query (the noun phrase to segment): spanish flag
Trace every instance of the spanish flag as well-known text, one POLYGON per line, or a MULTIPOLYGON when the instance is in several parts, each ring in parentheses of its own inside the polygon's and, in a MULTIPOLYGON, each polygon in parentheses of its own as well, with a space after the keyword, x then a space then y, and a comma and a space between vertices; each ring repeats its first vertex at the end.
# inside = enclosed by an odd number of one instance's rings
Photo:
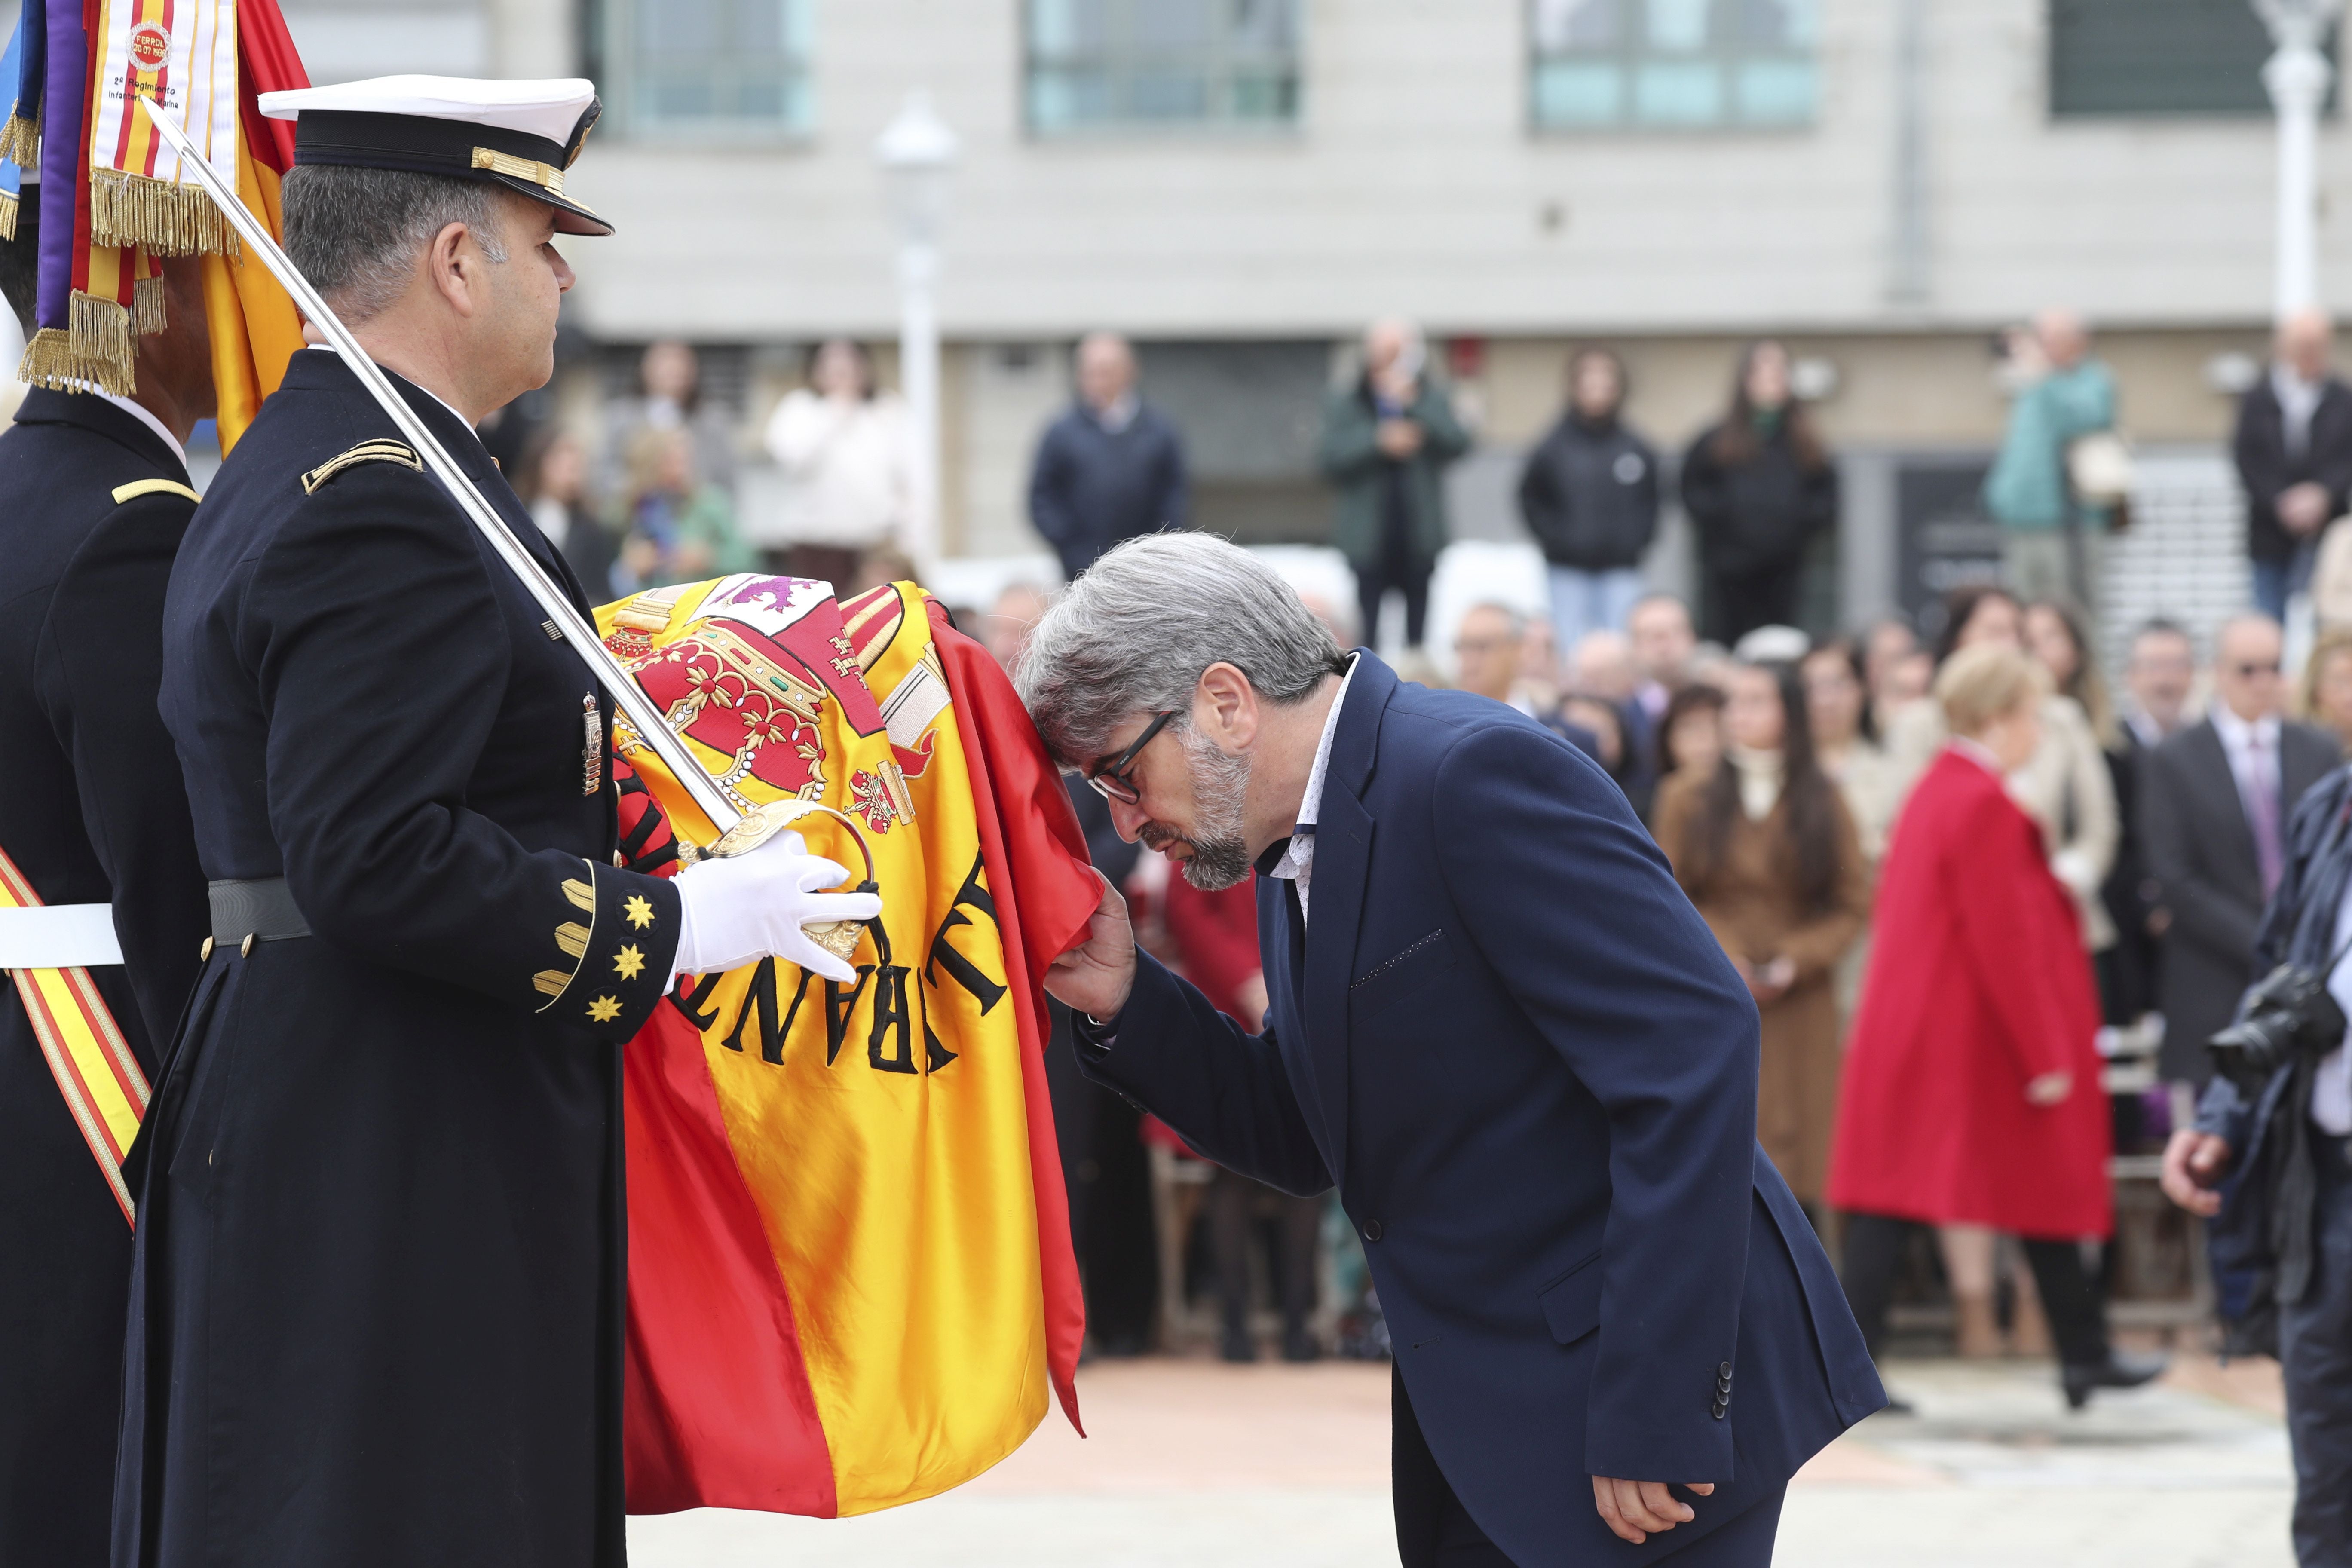
MULTIPOLYGON (((910 584, 838 604, 822 583, 742 575, 642 595, 599 612, 600 629, 714 780, 743 807, 794 797, 821 802, 856 819, 886 905, 853 955, 857 982, 840 986, 777 961, 681 983, 625 1054, 630 1247, 626 1447, 631 1512, 719 1506, 825 1516, 865 1512, 930 1496, 976 1476, 1020 1446, 1045 1415, 1049 1387, 1076 1424, 1073 1380, 1084 1319, 1044 1074, 1044 971, 1082 932, 1097 900, 1081 835, 1045 750, 1002 673, 910 584)), ((620 731, 614 747, 658 812, 624 811, 625 850, 637 865, 673 863, 670 831, 708 843, 711 827, 643 743, 620 731)), ((800 824, 814 848, 855 868, 864 860, 848 830, 813 816, 800 824)))

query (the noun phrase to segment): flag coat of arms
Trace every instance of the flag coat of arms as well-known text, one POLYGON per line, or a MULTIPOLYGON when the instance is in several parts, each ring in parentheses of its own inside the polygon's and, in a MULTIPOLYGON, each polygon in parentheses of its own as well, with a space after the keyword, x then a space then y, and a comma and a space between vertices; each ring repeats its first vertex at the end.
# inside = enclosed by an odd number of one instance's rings
MULTIPOLYGON (((838 985, 776 960, 682 982, 628 1049, 625 1070, 630 1247, 626 1443, 632 1512, 724 1505, 830 1517, 928 1498, 985 1470, 1026 1439, 1057 1391, 1075 1424, 1073 1373, 1084 1321, 1043 1071, 1043 971, 1092 915, 1097 889, 1060 783, 1003 676, 909 584, 878 589, 843 605, 822 583, 740 575, 640 595, 599 612, 600 631, 738 805, 814 800, 855 820, 885 902, 852 957, 857 982, 838 985)), ((642 864, 663 858, 671 828, 705 844, 716 834, 644 744, 616 731, 615 750, 665 820, 624 817, 625 847, 642 864)), ((798 824, 813 849, 861 871, 865 858, 848 828, 814 816, 798 824)))

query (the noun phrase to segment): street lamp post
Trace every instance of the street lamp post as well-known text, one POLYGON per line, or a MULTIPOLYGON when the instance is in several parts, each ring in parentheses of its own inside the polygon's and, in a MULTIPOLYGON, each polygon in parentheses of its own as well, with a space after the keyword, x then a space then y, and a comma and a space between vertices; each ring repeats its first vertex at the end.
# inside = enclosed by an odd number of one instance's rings
POLYGON ((2316 132, 2319 116, 2334 71, 2320 46, 2345 0, 2252 0, 2277 47, 2263 70, 2263 79, 2277 114, 2278 170, 2274 310, 2277 320, 2317 303, 2317 210, 2316 132))
POLYGON ((959 151, 956 135, 931 110, 927 94, 914 91, 876 142, 875 154, 885 173, 899 232, 898 270, 900 321, 899 347, 900 382, 908 410, 911 455, 908 546, 919 574, 929 574, 939 556, 940 430, 940 349, 935 295, 938 268, 937 235, 943 216, 949 176, 959 151))

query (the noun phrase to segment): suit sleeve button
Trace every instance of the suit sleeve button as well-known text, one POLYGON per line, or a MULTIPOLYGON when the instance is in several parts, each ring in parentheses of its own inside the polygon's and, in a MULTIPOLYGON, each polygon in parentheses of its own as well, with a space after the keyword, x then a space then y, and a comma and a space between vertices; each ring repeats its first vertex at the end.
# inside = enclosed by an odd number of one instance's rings
POLYGON ((1717 1377, 1727 1383, 1733 1377, 1733 1368, 1731 1363, 1727 1361, 1719 1364, 1717 1377))
POLYGON ((1381 1239, 1383 1233, 1382 1224, 1375 1218, 1365 1221, 1361 1233, 1368 1242, 1377 1243, 1381 1239))

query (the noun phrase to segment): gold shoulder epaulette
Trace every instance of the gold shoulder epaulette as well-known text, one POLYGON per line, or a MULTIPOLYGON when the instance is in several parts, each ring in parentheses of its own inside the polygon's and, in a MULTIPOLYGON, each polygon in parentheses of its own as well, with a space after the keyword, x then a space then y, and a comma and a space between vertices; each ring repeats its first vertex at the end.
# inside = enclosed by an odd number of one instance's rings
POLYGON ((314 494, 323 485, 347 468, 369 462, 394 462, 421 472, 423 465, 415 451, 404 444, 386 439, 378 439, 361 443, 303 475, 301 481, 306 494, 314 494))
POLYGON ((201 500, 197 491, 185 484, 160 478, 152 478, 127 483, 114 488, 111 492, 113 502, 120 505, 146 495, 165 494, 182 497, 194 502, 201 500))

